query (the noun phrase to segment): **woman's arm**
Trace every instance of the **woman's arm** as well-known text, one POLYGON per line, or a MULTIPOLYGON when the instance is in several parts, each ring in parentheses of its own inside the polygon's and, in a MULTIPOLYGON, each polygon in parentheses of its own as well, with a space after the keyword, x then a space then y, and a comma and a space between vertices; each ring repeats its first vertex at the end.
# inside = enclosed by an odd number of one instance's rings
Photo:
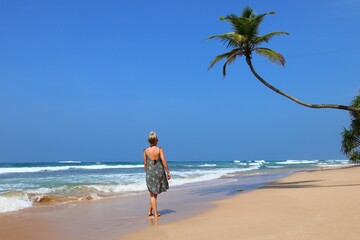
POLYGON ((147 160, 145 150, 144 150, 143 154, 144 168, 145 172, 146 172, 147 164, 147 160))
POLYGON ((168 164, 166 160, 165 153, 164 155, 164 151, 161 147, 160 150, 160 154, 161 160, 166 170, 167 174, 168 181, 171 177, 171 175, 169 169, 168 164))

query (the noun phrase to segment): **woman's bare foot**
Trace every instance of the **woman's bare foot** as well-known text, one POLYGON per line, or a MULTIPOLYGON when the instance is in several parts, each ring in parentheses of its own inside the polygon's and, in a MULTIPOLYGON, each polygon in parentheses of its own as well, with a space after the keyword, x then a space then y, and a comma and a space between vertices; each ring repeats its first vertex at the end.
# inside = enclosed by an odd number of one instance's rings
POLYGON ((160 218, 161 214, 159 213, 155 213, 157 214, 154 214, 155 219, 156 218, 160 218))
POLYGON ((154 215, 153 214, 152 212, 148 212, 148 215, 149 217, 154 215))

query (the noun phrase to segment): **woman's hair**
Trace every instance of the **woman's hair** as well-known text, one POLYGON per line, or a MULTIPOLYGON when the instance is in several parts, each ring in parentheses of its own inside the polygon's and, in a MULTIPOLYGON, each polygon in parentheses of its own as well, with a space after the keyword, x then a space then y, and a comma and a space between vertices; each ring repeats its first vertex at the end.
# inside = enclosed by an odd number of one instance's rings
POLYGON ((148 141, 151 145, 154 145, 158 139, 156 133, 153 131, 152 130, 149 134, 148 141))

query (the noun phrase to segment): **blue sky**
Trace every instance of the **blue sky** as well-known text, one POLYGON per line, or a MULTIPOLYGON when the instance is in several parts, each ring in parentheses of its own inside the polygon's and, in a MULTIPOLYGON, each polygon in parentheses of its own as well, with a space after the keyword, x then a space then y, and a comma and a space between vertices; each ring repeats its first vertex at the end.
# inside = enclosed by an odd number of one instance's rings
POLYGON ((287 31, 291 35, 274 38, 267 46, 283 54, 288 61, 284 69, 259 57, 254 57, 254 66, 265 79, 282 90, 307 102, 349 104, 360 88, 358 73, 360 66, 360 29, 358 25, 360 2, 354 0, 280 1, 276 0, 228 1, 201 0, 163 1, 126 0, 118 1, 32 1, 0 0, 0 161, 7 162, 75 160, 90 161, 142 161, 142 149, 147 146, 147 135, 152 130, 156 131, 170 161, 199 160, 203 161, 264 159, 268 160, 289 159, 346 159, 340 152, 341 130, 350 123, 347 111, 320 109, 309 109, 296 104, 273 92, 256 80, 242 58, 229 67, 226 79, 222 79, 222 62, 208 72, 207 67, 215 56, 226 51, 225 46, 216 40, 206 41, 207 36, 231 31, 227 22, 219 21, 219 17, 232 13, 240 14, 244 6, 250 5, 257 13, 275 11, 276 15, 267 16, 260 30, 262 34, 274 31, 287 31))

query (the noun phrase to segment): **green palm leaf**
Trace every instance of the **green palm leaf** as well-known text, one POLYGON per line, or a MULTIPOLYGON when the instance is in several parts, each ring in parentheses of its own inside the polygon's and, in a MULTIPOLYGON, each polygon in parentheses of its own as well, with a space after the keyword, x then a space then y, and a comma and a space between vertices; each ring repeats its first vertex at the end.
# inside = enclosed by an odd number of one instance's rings
POLYGON ((235 48, 241 46, 245 41, 246 43, 246 37, 235 33, 236 32, 231 32, 227 33, 218 35, 214 35, 207 38, 207 40, 213 39, 217 39, 227 44, 227 48, 235 48))
POLYGON ((221 54, 215 57, 211 62, 208 68, 209 69, 211 69, 218 61, 222 61, 220 60, 227 58, 225 59, 229 58, 232 53, 233 52, 226 52, 228 53, 221 54))
POLYGON ((282 66, 286 65, 285 64, 285 58, 279 53, 271 49, 265 48, 255 48, 254 50, 260 55, 267 57, 271 62, 276 63, 282 66))
POLYGON ((226 61, 223 66, 223 78, 227 77, 226 76, 226 71, 227 65, 228 65, 234 62, 237 56, 241 56, 242 55, 241 51, 234 50, 230 52, 229 56, 228 56, 226 61))
POLYGON ((342 146, 341 150, 344 154, 349 155, 356 146, 355 141, 355 137, 352 131, 345 128, 344 129, 342 133, 342 146))
POLYGON ((237 49, 235 49, 231 51, 223 54, 221 54, 215 57, 211 62, 208 69, 212 68, 217 62, 223 60, 221 59, 226 59, 226 60, 223 66, 223 77, 227 76, 226 75, 226 71, 227 65, 233 63, 236 59, 237 56, 241 56, 243 54, 237 49))
POLYGON ((256 16, 255 13, 251 7, 247 6, 243 9, 241 16, 245 18, 254 18, 256 16))
POLYGON ((264 42, 268 43, 272 37, 276 36, 285 35, 289 35, 289 33, 287 32, 281 31, 277 31, 279 32, 272 32, 267 34, 263 36, 258 36, 253 38, 253 43, 254 45, 258 45, 264 42))

